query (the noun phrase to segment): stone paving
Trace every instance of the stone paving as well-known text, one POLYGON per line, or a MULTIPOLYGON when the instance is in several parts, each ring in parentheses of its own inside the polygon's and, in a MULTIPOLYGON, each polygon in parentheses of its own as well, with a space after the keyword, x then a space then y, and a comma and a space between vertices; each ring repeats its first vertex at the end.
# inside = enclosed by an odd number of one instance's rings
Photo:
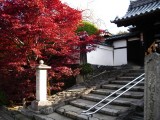
POLYGON ((22 114, 20 114, 22 113, 18 111, 18 107, 12 108, 8 108, 3 106, 3 108, 1 105, 0 110, 0 120, 32 120, 26 116, 22 114))

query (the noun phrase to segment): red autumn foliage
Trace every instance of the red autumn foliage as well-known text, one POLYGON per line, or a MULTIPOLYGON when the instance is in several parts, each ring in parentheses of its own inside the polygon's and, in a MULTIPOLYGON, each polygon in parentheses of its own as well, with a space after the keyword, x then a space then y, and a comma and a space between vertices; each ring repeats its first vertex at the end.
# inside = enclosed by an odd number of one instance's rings
MULTIPOLYGON (((78 74, 78 69, 74 67, 73 69, 70 64, 74 64, 77 58, 79 58, 75 56, 77 52, 81 52, 74 46, 80 46, 84 44, 93 44, 93 37, 89 37, 84 41, 80 41, 75 32, 78 24, 82 20, 81 12, 61 3, 60 0, 1 0, 0 3, 0 67, 0 82, 0 89, 6 92, 10 100, 23 100, 21 99, 28 96, 32 93, 35 93, 35 68, 39 60, 43 59, 47 65, 51 66, 53 68, 49 72, 49 79, 54 79, 59 80, 64 77, 66 78, 78 74)), ((59 81, 59 82, 52 84, 49 89, 56 90, 61 88, 64 84, 59 81)))

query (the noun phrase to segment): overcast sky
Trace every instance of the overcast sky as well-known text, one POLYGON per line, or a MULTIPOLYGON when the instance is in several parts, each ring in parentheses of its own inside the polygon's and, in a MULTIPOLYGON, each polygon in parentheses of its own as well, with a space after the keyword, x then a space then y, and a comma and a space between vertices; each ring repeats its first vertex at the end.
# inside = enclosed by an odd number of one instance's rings
POLYGON ((122 31, 126 30, 126 28, 117 28, 117 26, 113 23, 110 22, 110 21, 115 19, 116 16, 121 17, 125 14, 128 8, 130 0, 61 0, 62 2, 67 4, 73 8, 75 8, 81 10, 85 10, 85 12, 83 14, 85 17, 84 16, 85 20, 87 15, 87 19, 91 19, 89 20, 93 22, 101 29, 108 29, 111 33, 115 34, 121 30, 122 31))

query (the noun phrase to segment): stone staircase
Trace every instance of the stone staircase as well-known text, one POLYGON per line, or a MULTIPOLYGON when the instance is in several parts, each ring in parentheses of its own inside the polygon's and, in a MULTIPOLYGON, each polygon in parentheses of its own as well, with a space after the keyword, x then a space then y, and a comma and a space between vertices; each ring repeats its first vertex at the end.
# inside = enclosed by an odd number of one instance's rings
MULTIPOLYGON (((99 111, 92 116, 94 117, 89 117, 85 115, 82 115, 81 112, 89 108, 98 102, 105 97, 121 87, 130 81, 142 74, 145 71, 142 69, 138 69, 134 70, 130 70, 122 76, 118 77, 113 80, 109 81, 109 83, 104 84, 100 87, 93 90, 88 94, 80 95, 82 96, 78 98, 67 102, 63 105, 57 108, 54 113, 53 113, 49 115, 36 115, 36 120, 85 120, 143 120, 143 112, 141 113, 138 111, 136 111, 137 107, 139 107, 139 106, 143 108, 143 100, 144 82, 141 83, 136 86, 126 93, 124 94, 119 98, 114 101, 110 104, 99 111)), ((98 108, 107 102, 114 97, 111 97, 99 105, 94 110, 98 108)), ((118 92, 115 96, 119 94, 118 92)))
MULTIPOLYGON (((54 113, 48 115, 36 114, 32 112, 26 112, 27 116, 31 116, 29 118, 18 112, 16 112, 13 116, 13 112, 12 111, 12 115, 7 112, 3 109, 2 111, 0 108, 0 120, 52 120, 143 120, 143 100, 144 82, 139 83, 139 84, 124 94, 119 98, 114 101, 93 115, 93 117, 89 117, 85 115, 82 115, 81 112, 89 108, 113 92, 129 82, 135 78, 143 73, 144 73, 144 69, 131 69, 133 70, 129 70, 124 74, 103 84, 99 87, 97 87, 87 94, 84 94, 79 97, 75 99, 69 100, 55 109, 54 113)), ((99 105, 94 110, 105 104, 107 102, 114 97, 111 97, 99 105)), ((119 93, 118 92, 115 96, 119 95, 119 93)))

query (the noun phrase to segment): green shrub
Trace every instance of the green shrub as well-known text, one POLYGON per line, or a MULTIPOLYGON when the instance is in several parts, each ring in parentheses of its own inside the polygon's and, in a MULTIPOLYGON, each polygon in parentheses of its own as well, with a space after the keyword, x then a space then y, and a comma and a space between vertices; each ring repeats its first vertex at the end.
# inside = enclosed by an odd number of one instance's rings
POLYGON ((8 103, 8 100, 4 92, 0 91, 0 106, 5 105, 9 104, 8 103))
POLYGON ((98 33, 98 29, 93 23, 86 21, 82 21, 82 25, 78 26, 77 31, 76 29, 76 33, 82 32, 86 31, 88 34, 89 35, 94 35, 98 33))
POLYGON ((81 70, 80 73, 84 75, 88 74, 93 72, 93 68, 92 68, 91 64, 85 63, 87 64, 83 64, 80 66, 81 70))

